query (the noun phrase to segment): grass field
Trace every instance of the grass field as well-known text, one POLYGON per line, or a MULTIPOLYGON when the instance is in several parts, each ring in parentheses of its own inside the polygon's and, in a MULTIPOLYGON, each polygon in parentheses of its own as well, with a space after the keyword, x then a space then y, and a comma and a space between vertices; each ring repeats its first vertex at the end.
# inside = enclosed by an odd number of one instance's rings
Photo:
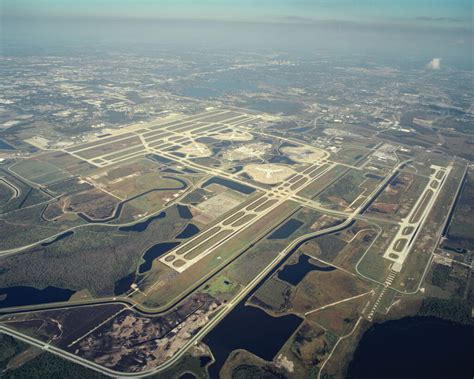
POLYGON ((10 168, 14 173, 27 180, 39 184, 47 184, 55 182, 69 177, 70 173, 61 169, 50 163, 37 159, 30 159, 21 161, 10 168))
POLYGON ((391 182, 377 198, 369 208, 367 213, 376 215, 379 217, 391 219, 400 220, 408 215, 418 199, 428 182, 428 178, 404 172, 402 172, 394 178, 391 182))
POLYGON ((337 154, 330 155, 334 161, 347 164, 353 164, 363 159, 364 156, 368 154, 369 150, 362 146, 360 147, 349 147, 341 149, 337 154))
POLYGON ((345 172, 347 168, 339 165, 334 167, 326 173, 316 180, 311 183, 298 193, 298 195, 310 199, 316 196, 325 188, 332 182, 345 172))
POLYGON ((316 322, 332 333, 340 337, 350 332, 354 326, 358 318, 361 311, 367 302, 371 299, 370 294, 366 295, 368 296, 361 297, 320 310, 309 315, 308 319, 316 322))
POLYGON ((343 210, 349 207, 359 195, 368 192, 375 187, 371 182, 375 181, 364 176, 364 172, 359 170, 351 169, 349 171, 333 184, 326 188, 316 199, 324 205, 341 210, 343 210), (369 190, 365 191, 367 187, 369 190))
POLYGON ((474 251, 474 218, 472 217, 474 209, 474 173, 471 169, 467 175, 465 183, 461 195, 458 200, 448 233, 448 239, 443 244, 443 246, 453 249, 465 249, 470 251, 474 251))
POLYGON ((362 275, 379 282, 383 282, 388 274, 390 266, 392 262, 382 257, 384 253, 397 231, 392 225, 380 225, 382 228, 382 232, 375 238, 375 242, 369 247, 355 267, 362 275))
POLYGON ((312 271, 306 275, 304 279, 299 284, 295 290, 294 296, 292 299, 292 309, 299 313, 304 313, 316 309, 325 305, 367 292, 371 289, 370 285, 366 282, 340 270, 330 271, 331 272, 312 271))

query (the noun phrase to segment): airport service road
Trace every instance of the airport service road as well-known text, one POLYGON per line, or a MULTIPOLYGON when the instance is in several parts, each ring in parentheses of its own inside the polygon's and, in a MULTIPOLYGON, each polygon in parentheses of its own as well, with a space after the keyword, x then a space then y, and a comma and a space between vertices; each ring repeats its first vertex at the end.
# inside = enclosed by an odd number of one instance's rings
MULTIPOLYGON (((170 153, 169 147, 174 145, 183 148, 190 143, 201 137, 208 137, 216 133, 225 132, 223 135, 238 133, 248 133, 246 127, 241 125, 262 118, 257 115, 247 113, 242 110, 234 111, 215 109, 193 116, 179 120, 164 122, 153 122, 145 124, 135 124, 112 132, 112 136, 90 142, 81 143, 64 149, 58 150, 69 154, 98 167, 103 167, 148 154, 157 154, 188 167, 210 174, 234 180, 241 181, 237 173, 230 173, 222 169, 202 165, 195 162, 187 155, 180 157, 170 153), (121 149, 91 157, 81 156, 82 153, 98 148, 106 147, 133 138, 137 139, 137 144, 121 149), (134 151, 137 147, 138 151, 134 151)), ((271 191, 255 183, 244 183, 248 186, 270 194, 274 197, 286 197, 290 199, 296 195, 295 188, 302 189, 305 181, 314 180, 310 171, 322 162, 334 165, 338 164, 323 159, 327 157, 327 152, 315 166, 311 166, 302 173, 298 173, 294 178, 290 177, 289 181, 282 183, 277 191, 271 191)), ((85 224, 70 228, 33 243, 15 248, 0 251, 0 256, 3 256, 20 252, 57 237, 66 232, 89 225, 85 224)), ((308 144, 293 142, 303 147, 314 148, 308 144)), ((106 222, 93 224, 107 226, 106 222)), ((284 137, 277 137, 286 141, 284 137)), ((141 222, 143 218, 134 222, 141 222)))
MULTIPOLYGON (((219 322, 262 280, 270 273, 272 269, 278 265, 297 245, 306 239, 333 232, 343 229, 351 225, 353 218, 363 210, 366 204, 364 203, 357 209, 344 221, 340 224, 302 236, 295 240, 281 252, 277 256, 273 261, 242 290, 239 294, 220 310, 218 314, 202 329, 185 344, 181 350, 162 365, 148 372, 134 373, 121 373, 108 369, 50 345, 46 343, 21 334, 0 324, 0 330, 7 334, 16 336, 24 341, 49 351, 62 357, 98 371, 110 376, 129 377, 139 377, 148 374, 158 373, 167 369, 177 362, 186 352, 193 345, 204 337, 219 322)), ((366 200, 366 202, 371 201, 372 197, 377 195, 381 188, 383 188, 391 178, 390 174, 366 200)))
POLYGON ((13 183, 9 182, 6 178, 2 177, 0 177, 0 182, 2 183, 9 188, 12 192, 12 196, 9 200, 18 198, 21 192, 19 188, 16 187, 13 183))
POLYGON ((257 199, 243 209, 240 209, 216 225, 212 226, 208 230, 215 230, 204 239, 201 238, 206 232, 200 234, 173 250, 163 256, 159 260, 166 265, 181 273, 217 249, 229 240, 253 225, 285 202, 291 199, 292 196, 319 178, 325 173, 333 167, 330 165, 312 177, 311 174, 320 168, 320 165, 313 165, 301 173, 295 175, 301 177, 293 184, 288 188, 276 189, 268 192, 260 198, 257 199), (207 243, 218 237, 218 240, 213 243, 208 247, 200 251, 199 249, 207 243), (235 219, 236 213, 242 213, 239 217, 235 219), (191 258, 185 258, 188 254, 193 255, 191 258), (197 252, 195 256, 192 252, 197 252))
POLYGON ((392 269, 397 272, 400 272, 405 261, 425 222, 452 168, 450 165, 446 168, 433 165, 431 167, 434 171, 430 176, 429 180, 414 206, 408 215, 401 221, 400 226, 395 236, 384 254, 384 258, 393 262, 392 269))
POLYGON ((186 352, 191 347, 203 338, 208 333, 243 299, 284 259, 298 244, 307 239, 316 237, 320 235, 331 233, 341 230, 351 225, 352 219, 347 219, 341 224, 311 233, 302 236, 295 240, 275 257, 264 269, 227 304, 221 308, 215 316, 179 350, 176 354, 161 365, 149 371, 137 373, 125 373, 112 370, 104 367, 73 354, 60 349, 47 343, 25 335, 21 334, 10 328, 0 324, 0 331, 16 338, 66 359, 95 370, 112 377, 141 377, 161 372, 169 368, 177 362, 186 352))
MULTIPOLYGON (((227 129, 233 129, 241 124, 260 119, 258 116, 246 113, 226 110, 213 110, 179 120, 164 122, 152 122, 145 124, 136 124, 111 132, 112 136, 98 140, 75 145, 60 150, 97 167, 104 167, 135 158, 160 150, 170 151, 169 148, 176 148, 176 151, 197 145, 196 139, 221 132, 227 129), (119 149, 114 149, 104 154, 97 153, 90 157, 88 153, 99 147, 104 148, 115 144, 128 141, 127 146, 119 149)), ((197 157, 203 152, 195 151, 197 157)), ((211 156, 210 151, 202 156, 211 156)))
MULTIPOLYGON (((176 354, 162 365, 148 372, 136 373, 121 373, 110 370, 88 361, 82 358, 61 350, 48 344, 16 332, 0 324, 0 329, 8 334, 17 336, 24 341, 43 348, 72 361, 91 368, 110 376, 131 377, 138 377, 147 374, 158 373, 170 367, 179 360, 184 353, 192 346, 201 339, 221 320, 231 311, 233 307, 237 304, 262 280, 300 243, 307 239, 321 235, 334 232, 350 226, 354 219, 359 213, 363 212, 366 206, 385 186, 393 175, 389 175, 355 211, 346 219, 341 224, 334 226, 302 236, 295 240, 275 257, 276 258, 232 300, 220 310, 216 316, 203 328, 184 345, 182 349, 176 354)), ((288 198, 284 197, 285 201, 288 198)))

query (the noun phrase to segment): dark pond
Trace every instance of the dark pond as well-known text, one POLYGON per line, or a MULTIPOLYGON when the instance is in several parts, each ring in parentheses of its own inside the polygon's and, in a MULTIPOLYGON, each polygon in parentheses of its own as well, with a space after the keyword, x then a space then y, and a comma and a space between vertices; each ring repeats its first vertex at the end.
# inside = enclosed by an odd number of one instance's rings
POLYGON ((169 168, 165 168, 160 171, 163 172, 175 174, 180 174, 180 172, 174 169, 167 167, 169 168))
POLYGON ((297 229, 303 225, 303 222, 299 220, 295 219, 292 218, 276 229, 268 238, 269 240, 278 239, 285 239, 292 235, 297 229))
POLYGON ((185 168, 181 170, 184 171, 182 172, 193 174, 197 173, 196 171, 188 168, 185 168))
POLYGON ((183 231, 176 236, 177 239, 184 239, 189 238, 199 233, 200 229, 195 225, 190 223, 190 224, 187 225, 183 231))
POLYGON ((184 153, 178 152, 173 152, 170 154, 172 154, 178 157, 183 158, 186 156, 184 153))
POLYGON ((288 142, 284 141, 286 142, 284 142, 280 145, 279 149, 281 149, 285 147, 297 147, 298 145, 288 142))
POLYGON ((15 150, 15 148, 9 144, 4 141, 0 139, 0 150, 15 150))
POLYGON ((380 180, 384 178, 380 176, 375 174, 370 173, 366 173, 368 174, 365 174, 365 177, 373 179, 380 180))
POLYGON ((259 308, 251 306, 246 306, 243 300, 204 338, 203 342, 209 346, 215 358, 215 362, 208 367, 209 373, 211 378, 219 378, 219 372, 228 356, 233 350, 240 349, 244 349, 266 360, 271 361, 274 357, 300 324, 303 320, 295 315, 288 315, 280 317, 272 317, 259 308))
POLYGON ((196 376, 191 373, 187 372, 188 373, 185 373, 179 376, 179 379, 196 379, 196 376))
POLYGON ((68 231, 58 236, 52 240, 47 242, 42 243, 41 246, 45 247, 50 245, 56 242, 66 238, 74 234, 74 231, 68 231))
POLYGON ((234 172, 232 173, 240 172, 243 168, 243 166, 236 166, 232 167, 229 171, 234 172))
POLYGON ((332 271, 337 269, 332 266, 320 266, 310 263, 309 261, 311 258, 303 253, 299 258, 298 263, 291 265, 286 265, 283 270, 278 273, 278 278, 291 284, 295 286, 305 277, 308 272, 316 270, 317 271, 332 271))
POLYGON ((135 282, 135 272, 136 271, 132 272, 126 276, 115 282, 114 289, 114 294, 116 295, 120 295, 126 292, 130 289, 130 285, 135 282))
POLYGON ((106 134, 105 134, 97 136, 97 138, 102 138, 110 136, 112 136, 112 134, 108 133, 106 134))
POLYGON ((172 163, 173 161, 169 159, 159 155, 153 154, 155 155, 151 155, 147 157, 150 159, 159 162, 159 163, 168 164, 172 163))
POLYGON ((385 378, 413 378, 422 379, 441 378, 472 379, 474 375, 474 326, 461 325, 448 321, 430 317, 409 317, 398 320, 390 321, 373 325, 363 336, 356 350, 348 369, 348 378, 358 379, 385 378))
POLYGON ((199 358, 200 362, 200 367, 205 367, 208 363, 212 361, 212 358, 208 356, 204 356, 199 358))
POLYGON ((191 212, 188 207, 184 205, 178 204, 177 206, 178 212, 180 217, 184 219, 192 219, 193 217, 191 212))
POLYGON ((159 243, 154 245, 146 251, 142 258, 145 262, 142 263, 139 268, 139 273, 141 274, 151 269, 153 260, 159 257, 175 247, 181 243, 179 242, 167 242, 163 243, 159 243))
POLYGON ((293 165, 297 163, 285 156, 281 155, 274 155, 267 161, 270 163, 274 163, 272 164, 279 163, 293 165))
MULTIPOLYGON (((451 251, 462 254, 466 254, 468 251, 467 249, 459 247, 453 247, 446 245, 448 244, 443 244, 442 247, 446 250, 451 251)), ((452 241, 447 241, 450 242, 452 241)))
POLYGON ((150 223, 157 219, 165 218, 166 216, 166 212, 161 212, 161 213, 155 216, 153 216, 142 222, 140 222, 136 224, 128 226, 119 227, 118 231, 122 231, 129 232, 127 231, 139 232, 143 232, 147 228, 150 223))
POLYGON ((202 188, 204 188, 212 184, 218 184, 245 194, 249 194, 254 193, 255 189, 245 185, 226 179, 218 177, 213 177, 207 181, 203 184, 202 188))
POLYGON ((76 291, 49 286, 41 290, 33 287, 23 286, 16 286, 14 287, 4 288, 0 289, 0 299, 0 308, 49 303, 67 301, 76 291), (7 298, 3 298, 5 294, 7 298))

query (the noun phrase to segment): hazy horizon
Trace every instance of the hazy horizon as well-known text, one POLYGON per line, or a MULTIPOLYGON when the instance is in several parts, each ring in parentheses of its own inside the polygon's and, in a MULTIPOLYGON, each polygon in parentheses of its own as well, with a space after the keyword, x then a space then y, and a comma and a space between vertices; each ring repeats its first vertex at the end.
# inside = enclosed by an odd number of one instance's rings
POLYGON ((3 0, 1 8, 1 47, 3 55, 20 51, 23 47, 45 49, 56 46, 92 45, 105 46, 115 43, 122 44, 166 46, 178 49, 226 48, 239 50, 274 49, 310 54, 318 50, 328 50, 347 54, 357 53, 396 57, 417 56, 424 60, 439 56, 448 64, 460 65, 463 69, 472 69, 472 7, 470 1, 460 0, 448 3, 444 1, 400 1, 395 4, 384 1, 377 2, 365 0, 355 4, 347 0, 325 1, 291 1, 285 0, 256 2, 247 0, 236 3, 228 1, 206 1, 192 2, 187 0, 154 2, 147 0, 136 1, 112 0, 74 2, 62 0, 33 1, 29 0, 3 0))

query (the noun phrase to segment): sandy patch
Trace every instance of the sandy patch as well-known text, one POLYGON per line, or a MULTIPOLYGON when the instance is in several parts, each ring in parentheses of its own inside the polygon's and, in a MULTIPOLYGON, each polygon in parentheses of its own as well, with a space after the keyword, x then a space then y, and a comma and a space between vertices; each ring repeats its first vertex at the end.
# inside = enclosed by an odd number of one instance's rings
POLYGON ((250 164, 245 166, 244 170, 249 174, 252 179, 258 182, 266 184, 274 184, 279 183, 283 181, 295 173, 295 171, 289 167, 284 165, 278 164, 250 164))
POLYGON ((205 144, 197 142, 193 143, 185 146, 178 150, 178 152, 185 154, 189 156, 198 157, 208 157, 212 155, 212 152, 205 144))
POLYGON ((259 158, 266 154, 271 149, 271 145, 266 143, 253 143, 244 145, 228 150, 224 153, 224 158, 231 161, 243 160, 251 158, 259 158))

